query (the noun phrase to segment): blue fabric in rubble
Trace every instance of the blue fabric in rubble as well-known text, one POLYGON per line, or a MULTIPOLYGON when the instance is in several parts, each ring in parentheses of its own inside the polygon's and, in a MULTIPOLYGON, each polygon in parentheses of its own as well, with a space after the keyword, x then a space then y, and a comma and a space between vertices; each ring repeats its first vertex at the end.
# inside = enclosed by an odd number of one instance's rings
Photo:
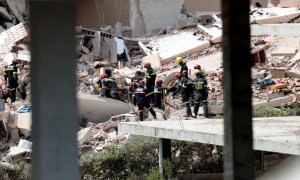
POLYGON ((23 105, 22 109, 21 109, 17 112, 21 113, 25 113, 30 111, 32 106, 31 104, 28 104, 24 106, 23 105))

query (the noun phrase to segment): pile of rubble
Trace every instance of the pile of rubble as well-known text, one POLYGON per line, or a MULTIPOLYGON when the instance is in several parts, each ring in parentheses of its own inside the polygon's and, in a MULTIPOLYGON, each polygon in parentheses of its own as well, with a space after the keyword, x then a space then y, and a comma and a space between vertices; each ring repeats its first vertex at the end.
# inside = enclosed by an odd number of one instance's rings
MULTIPOLYGON (((179 67, 174 63, 177 56, 183 57, 188 67, 190 77, 194 79, 193 70, 194 64, 200 64, 208 82, 209 95, 208 97, 210 114, 223 114, 223 108, 222 28, 222 21, 219 13, 189 13, 183 11, 174 27, 165 27, 156 35, 149 37, 130 37, 129 29, 118 24, 113 28, 108 26, 96 31, 82 27, 76 27, 77 53, 77 67, 76 71, 78 78, 77 93, 99 95, 96 84, 99 80, 99 75, 105 73, 114 78, 117 82, 122 101, 126 101, 128 85, 137 70, 142 70, 143 63, 150 62, 157 73, 158 78, 162 79, 166 88, 174 79, 174 74, 179 71, 179 67)), ((300 66, 299 37, 294 37, 266 36, 251 36, 252 81, 253 101, 254 106, 270 105, 275 107, 300 101, 300 66)), ((26 19, 22 14, 23 20, 14 11, 10 4, 16 1, 0 1, 0 17, 7 18, 4 24, 9 23, 14 24, 9 28, 5 28, 0 35, 5 43, 0 42, 1 60, 0 66, 8 65, 15 58, 22 61, 22 65, 27 65, 30 61, 27 33, 23 23, 26 19), (3 33, 10 38, 5 39, 3 33), (4 6, 7 12, 1 10, 4 6)), ((81 153, 88 151, 100 151, 112 143, 122 143, 128 140, 129 136, 118 136, 117 131, 117 121, 136 121, 136 114, 123 114, 106 120, 108 121, 103 123, 89 123, 78 132, 78 141, 81 153)), ((10 140, 3 136, 9 143, 0 142, 0 151, 7 151, 13 145, 19 147, 15 154, 10 156, 22 156, 26 160, 30 158, 30 151, 24 147, 24 142, 31 143, 23 140, 23 145, 19 143, 20 136, 25 140, 30 136, 31 120, 29 114, 19 112, 16 119, 12 110, 3 121, 9 126, 10 140)), ((271 23, 296 22, 300 16, 299 8, 294 7, 290 8, 273 7, 269 4, 269 8, 251 8, 251 23, 271 23)), ((165 119, 165 115, 179 119, 184 112, 180 97, 173 98, 169 95, 166 99, 167 105, 164 112, 157 111, 161 119, 165 119)), ((21 109, 30 102, 30 97, 26 103, 18 102, 12 104, 6 109, 15 110, 21 109)))
POLYGON ((19 23, 24 23, 26 22, 28 18, 27 13, 27 9, 26 5, 25 0, 4 0, 0 1, 0 33, 1 33, 14 26, 18 24, 19 23))
POLYGON ((105 147, 109 146, 113 143, 114 144, 126 143, 130 138, 130 136, 128 135, 118 135, 118 122, 133 122, 137 120, 137 118, 134 114, 126 113, 128 114, 123 114, 115 116, 113 116, 107 121, 103 123, 94 123, 88 122, 86 126, 86 128, 82 128, 78 133, 78 139, 80 152, 82 153, 93 150, 93 151, 97 152, 98 151, 102 151, 105 147))

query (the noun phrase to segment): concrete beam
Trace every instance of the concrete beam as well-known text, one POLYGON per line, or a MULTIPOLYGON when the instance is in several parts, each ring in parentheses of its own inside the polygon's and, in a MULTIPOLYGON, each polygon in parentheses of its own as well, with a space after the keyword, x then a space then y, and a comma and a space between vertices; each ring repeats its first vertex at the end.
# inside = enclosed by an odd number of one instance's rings
POLYGON ((167 160, 170 161, 171 159, 171 140, 169 139, 159 138, 159 165, 160 171, 164 176, 165 172, 163 165, 163 160, 167 160))
MULTIPOLYGON (((165 121, 156 121, 134 122, 123 122, 118 124, 118 130, 120 134, 128 133, 131 134, 151 137, 168 139, 186 141, 217 145, 224 145, 224 121, 220 119, 210 119, 192 120, 184 121, 176 119, 165 121)), ((295 116, 291 117, 281 117, 259 118, 254 118, 253 121, 253 149, 258 150, 281 153, 285 154, 300 155, 300 145, 298 142, 298 132, 300 129, 300 125, 299 116, 295 116)))
POLYGON ((120 101, 109 98, 103 98, 105 97, 100 98, 96 95, 82 94, 78 94, 77 97, 79 114, 81 119, 87 119, 88 121, 97 123, 104 122, 108 120, 113 116, 122 114, 127 113, 130 111, 130 107, 127 103, 121 102, 120 101))
POLYGON ((300 24, 298 23, 291 24, 289 23, 285 23, 283 24, 266 24, 262 25, 256 24, 251 25, 251 35, 257 35, 255 36, 266 35, 272 35, 291 36, 299 36, 300 34, 300 24))
POLYGON ((250 29, 249 20, 250 2, 248 1, 232 0, 222 0, 222 7, 223 31, 223 40, 224 86, 224 126, 225 130, 224 165, 224 180, 236 180, 240 179, 247 180, 252 180, 254 177, 254 168, 252 130, 252 111, 251 98, 252 94, 251 87, 251 64, 250 41, 250 29), (243 57, 244 61, 241 61, 241 57, 243 57))
POLYGON ((75 21, 76 4, 74 0, 62 0, 58 1, 42 0, 30 0, 30 20, 32 64, 32 99, 33 109, 32 113, 33 125, 33 169, 32 180, 39 180, 68 179, 76 180, 80 180, 79 170, 78 153, 76 132, 78 128, 78 115, 75 89, 76 85, 76 78, 75 74, 76 62, 75 21))

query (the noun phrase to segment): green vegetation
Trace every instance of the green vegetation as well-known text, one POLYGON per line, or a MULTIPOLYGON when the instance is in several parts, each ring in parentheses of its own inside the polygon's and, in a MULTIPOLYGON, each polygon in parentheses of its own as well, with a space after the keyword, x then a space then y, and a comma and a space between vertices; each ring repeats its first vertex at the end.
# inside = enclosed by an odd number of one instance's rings
MULTIPOLYGON (((165 161, 163 164, 166 174, 164 179, 159 172, 158 163, 158 141, 155 139, 148 139, 146 140, 137 140, 121 145, 113 145, 98 153, 91 153, 85 154, 80 157, 80 163, 81 179, 86 180, 113 179, 145 179, 145 176, 147 180, 174 179, 177 175, 188 174, 211 173, 223 173, 223 147, 190 142, 176 141, 172 141, 172 156, 171 161, 165 161)), ((14 166, 0 165, 0 180, 29 180, 30 178, 31 166, 27 164, 19 164, 14 166)), ((260 107, 253 109, 253 117, 265 117, 288 116, 299 115, 300 111, 299 104, 294 104, 290 106, 278 108, 266 107, 260 107)), ((257 151, 254 154, 256 161, 259 161, 261 152, 257 151)))
POLYGON ((0 179, 3 180, 30 180, 31 178, 31 166, 27 164, 23 163, 21 163, 19 164, 14 166, 8 165, 4 165, 0 164, 0 179))

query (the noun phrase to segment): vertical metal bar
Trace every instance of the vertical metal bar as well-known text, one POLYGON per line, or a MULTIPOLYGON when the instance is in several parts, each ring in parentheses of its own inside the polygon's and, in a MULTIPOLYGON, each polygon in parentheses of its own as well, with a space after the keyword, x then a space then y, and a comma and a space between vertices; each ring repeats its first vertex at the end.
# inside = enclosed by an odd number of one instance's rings
POLYGON ((163 160, 169 160, 170 162, 171 158, 171 140, 169 139, 159 138, 159 166, 160 172, 164 175, 165 173, 163 165, 163 160))
POLYGON ((225 179, 230 180, 249 180, 254 178, 254 166, 252 144, 252 116, 251 93, 251 71, 250 48, 250 38, 249 11, 250 5, 249 1, 233 0, 222 0, 223 33, 223 47, 224 77, 224 104, 225 146, 224 150, 225 154, 224 161, 225 179))
POLYGON ((264 164, 264 151, 261 151, 261 165, 262 163, 261 169, 263 173, 265 171, 264 164))
POLYGON ((32 116, 33 120, 33 180, 40 180, 69 179, 76 180, 80 179, 78 163, 78 153, 76 136, 76 132, 78 128, 78 121, 77 106, 75 88, 76 83, 75 78, 76 57, 75 44, 75 10, 76 12, 75 0, 62 0, 58 1, 42 0, 30 0, 30 14, 32 65, 32 88, 33 112, 32 116))

